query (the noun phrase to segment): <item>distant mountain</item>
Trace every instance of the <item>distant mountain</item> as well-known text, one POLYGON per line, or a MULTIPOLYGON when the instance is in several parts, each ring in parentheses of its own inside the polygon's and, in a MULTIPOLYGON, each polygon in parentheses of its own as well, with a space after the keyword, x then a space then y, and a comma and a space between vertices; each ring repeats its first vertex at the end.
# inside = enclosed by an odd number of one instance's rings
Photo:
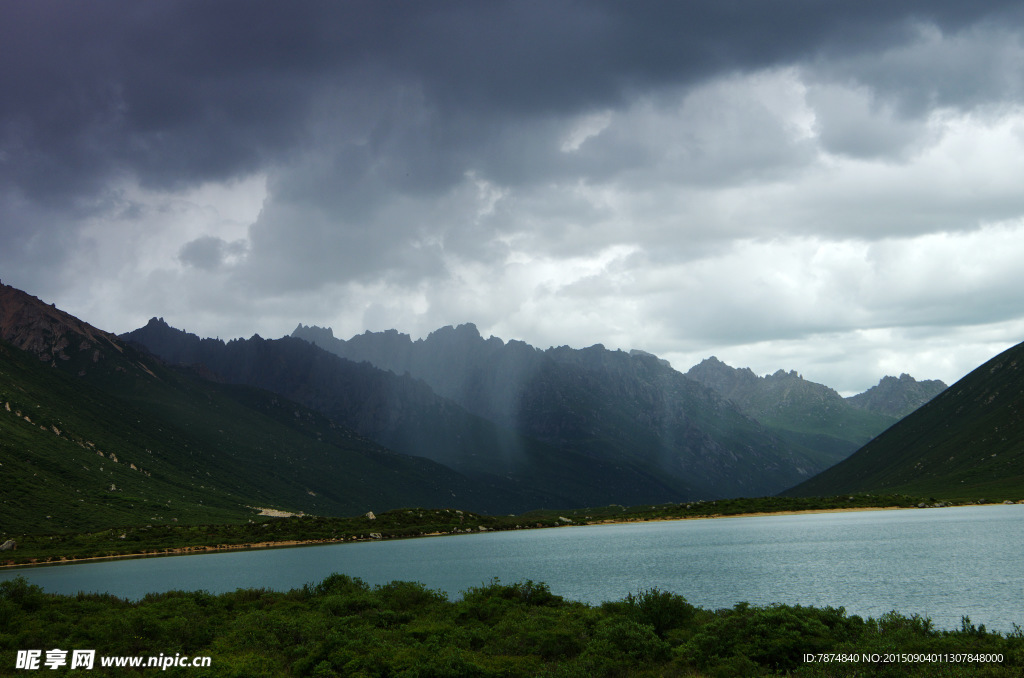
POLYGON ((352 361, 365 361, 385 370, 422 379, 435 391, 481 417, 561 449, 580 453, 602 465, 641 464, 659 477, 686 482, 700 498, 762 495, 794 478, 806 477, 838 460, 783 439, 750 418, 711 390, 673 370, 668 363, 644 352, 609 351, 600 345, 578 350, 563 346, 543 351, 516 340, 483 339, 473 324, 442 328, 417 341, 395 331, 360 334, 346 341, 334 338, 332 330, 299 325, 293 334, 352 361))
POLYGON ((950 498, 1024 499, 1024 344, 1019 344, 982 365, 877 437, 845 461, 786 492, 794 496, 833 495, 857 492, 902 493, 950 498))
POLYGON ((0 538, 17 533, 93 530, 126 525, 244 521, 257 514, 256 505, 326 515, 343 515, 414 505, 476 507, 480 510, 501 510, 503 495, 429 460, 395 454, 316 412, 264 390, 214 383, 185 371, 170 369, 159 360, 15 288, 0 284, 0 538))
POLYGON ((856 408, 900 419, 921 407, 947 388, 946 384, 938 380, 917 381, 908 374, 901 374, 899 378, 889 376, 883 377, 879 384, 864 392, 847 398, 846 402, 856 408))
POLYGON ((907 374, 897 379, 885 376, 877 387, 848 399, 827 386, 805 380, 796 372, 779 370, 763 377, 756 376, 749 368, 733 368, 712 356, 690 369, 686 375, 711 388, 738 406, 742 411, 766 425, 780 430, 782 435, 824 453, 834 453, 843 459, 946 387, 939 381, 917 382, 907 374))
POLYGON ((124 335, 124 339, 145 347, 173 364, 199 366, 204 374, 228 382, 258 386, 295 400, 397 452, 429 458, 463 473, 486 489, 505 513, 534 509, 668 501, 693 496, 698 490, 684 478, 665 476, 641 461, 623 458, 615 465, 595 464, 593 459, 577 450, 548 444, 490 421, 433 392, 427 384, 408 375, 399 376, 366 363, 354 363, 296 338, 233 340, 229 342, 206 339, 170 327, 160 319, 153 319, 143 328, 124 335))

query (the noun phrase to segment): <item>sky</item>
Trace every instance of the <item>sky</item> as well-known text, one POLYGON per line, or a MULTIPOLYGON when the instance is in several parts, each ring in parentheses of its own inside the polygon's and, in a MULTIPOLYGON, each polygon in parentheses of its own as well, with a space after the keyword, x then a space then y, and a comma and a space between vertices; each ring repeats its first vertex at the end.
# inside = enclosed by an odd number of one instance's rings
POLYGON ((764 374, 785 368, 851 396, 890 374, 951 382, 1024 338, 1024 5, 1018 2, 737 0, 671 2, 570 0, 360 2, 0 0, 0 279, 110 332, 129 332, 155 316, 200 336, 276 338, 302 324, 332 327, 337 337, 393 328, 419 339, 442 326, 474 322, 482 334, 548 346, 638 348, 666 358, 681 372, 709 356, 764 374))

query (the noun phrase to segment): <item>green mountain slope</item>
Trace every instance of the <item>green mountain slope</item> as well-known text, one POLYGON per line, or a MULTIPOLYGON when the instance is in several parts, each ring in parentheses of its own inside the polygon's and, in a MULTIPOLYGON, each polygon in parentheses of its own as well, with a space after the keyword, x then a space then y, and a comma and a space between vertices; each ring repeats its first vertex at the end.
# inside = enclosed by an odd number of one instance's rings
POLYGON ((254 388, 215 383, 171 367, 15 289, 3 286, 0 294, 0 366, 0 535, 158 523, 248 520, 262 506, 329 515, 342 515, 414 505, 458 505, 477 510, 494 509, 505 496, 429 460, 395 454, 320 415, 274 394, 254 388))
POLYGON ((1024 344, 1020 344, 993 358, 870 442, 848 459, 783 494, 797 496, 830 495, 860 492, 903 493, 951 498, 1024 499, 1024 344))

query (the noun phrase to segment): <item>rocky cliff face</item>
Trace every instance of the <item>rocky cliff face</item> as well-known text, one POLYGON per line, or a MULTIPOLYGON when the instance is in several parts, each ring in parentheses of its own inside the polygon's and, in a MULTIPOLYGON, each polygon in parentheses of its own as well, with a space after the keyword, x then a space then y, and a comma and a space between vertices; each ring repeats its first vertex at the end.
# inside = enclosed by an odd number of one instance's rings
POLYGON ((42 361, 55 364, 73 363, 77 369, 82 370, 91 362, 98 363, 108 350, 122 353, 123 349, 115 335, 100 330, 16 288, 0 284, 0 338, 23 350, 35 355, 42 361))
POLYGON ((786 432, 789 440, 801 443, 832 459, 834 463, 846 457, 897 421, 901 415, 898 408, 871 407, 868 401, 860 404, 844 398, 827 386, 806 380, 796 372, 780 370, 761 378, 747 368, 736 369, 712 356, 690 369, 687 376, 713 389, 738 406, 742 411, 764 424, 786 432))
POLYGON ((692 367, 685 375, 704 384, 738 405, 745 413, 759 420, 776 416, 795 407, 844 408, 843 398, 834 390, 827 386, 806 380, 795 371, 778 370, 772 374, 760 378, 748 368, 733 368, 713 356, 692 367))

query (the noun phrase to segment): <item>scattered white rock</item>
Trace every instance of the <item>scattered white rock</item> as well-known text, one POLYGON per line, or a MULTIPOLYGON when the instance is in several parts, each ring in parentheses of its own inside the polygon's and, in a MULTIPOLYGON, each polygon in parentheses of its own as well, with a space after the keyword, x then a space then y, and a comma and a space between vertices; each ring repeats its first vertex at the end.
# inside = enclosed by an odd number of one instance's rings
POLYGON ((260 509, 258 515, 265 516, 283 518, 302 516, 302 513, 296 513, 275 509, 260 507, 252 507, 250 508, 260 509))

